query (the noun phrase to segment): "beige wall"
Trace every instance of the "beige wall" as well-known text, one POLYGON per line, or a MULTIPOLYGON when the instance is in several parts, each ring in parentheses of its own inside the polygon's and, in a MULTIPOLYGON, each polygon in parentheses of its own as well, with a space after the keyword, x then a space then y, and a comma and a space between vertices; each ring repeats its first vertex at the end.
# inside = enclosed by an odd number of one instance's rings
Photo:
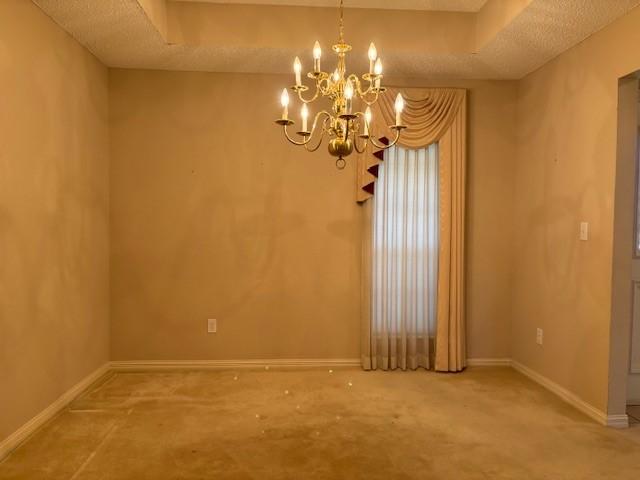
MULTIPOLYGON (((599 409, 606 410, 608 405, 613 231, 613 211, 616 157, 616 121, 618 78, 640 68, 640 9, 636 9, 520 81, 518 87, 518 155, 515 190, 515 264, 513 315, 513 358, 556 382, 599 409), (586 243, 578 240, 580 221, 590 221, 591 237, 586 243), (535 340, 536 326, 544 329, 544 347, 537 346, 535 340)), ((629 348, 619 343, 614 352, 629 348)))
POLYGON ((513 204, 515 164, 515 147, 516 83, 499 81, 452 82, 452 86, 464 86, 469 88, 469 102, 467 204, 466 257, 467 265, 467 353, 469 358, 511 358, 511 305, 513 274, 513 204))
POLYGON ((359 210, 354 201, 354 168, 338 172, 324 149, 312 156, 288 146, 273 121, 279 114, 279 93, 284 79, 273 76, 111 70, 111 126, 112 359, 351 358, 359 357, 359 210), (218 319, 218 334, 206 334, 206 318, 218 319))
MULTIPOLYGON (((312 155, 286 144, 272 120, 279 114, 278 93, 291 79, 281 76, 114 70, 110 72, 111 118, 111 214, 112 356, 113 360, 146 359, 343 358, 359 358, 359 309, 360 209, 355 202, 353 164, 340 173, 324 148, 312 155), (206 318, 218 318, 218 334, 206 334, 206 318)), ((515 84, 511 82, 462 82, 470 88, 469 269, 469 354, 476 357, 504 357, 509 355, 510 230, 513 163, 515 148, 515 84)))
POLYGON ((108 123, 107 70, 28 0, 3 0, 0 4, 0 391, 0 440, 6 437, 85 376, 108 361, 108 123))

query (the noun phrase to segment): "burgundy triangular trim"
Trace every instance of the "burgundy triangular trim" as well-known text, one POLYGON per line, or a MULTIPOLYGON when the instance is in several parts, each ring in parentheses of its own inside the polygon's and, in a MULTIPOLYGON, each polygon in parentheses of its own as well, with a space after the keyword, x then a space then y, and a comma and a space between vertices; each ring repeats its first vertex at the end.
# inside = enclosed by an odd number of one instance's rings
MULTIPOLYGON (((372 154, 379 160, 382 161, 383 159, 384 153, 384 149, 376 151, 372 154)), ((387 145, 389 144, 389 139, 385 137, 381 137, 379 140, 382 144, 387 145)))
MULTIPOLYGON (((375 186, 375 182, 372 182, 362 187, 362 190, 370 194, 370 195, 374 195, 375 186)), ((377 178, 379 170, 379 164, 371 165, 367 170, 372 175, 377 178)), ((379 161, 383 161, 384 157, 384 149, 383 149, 373 152, 374 157, 378 159, 379 161)), ((379 142, 385 145, 389 145, 390 141, 387 137, 379 137, 379 142)))
POLYGON ((375 186, 374 182, 372 182, 362 187, 362 191, 363 190, 371 195, 374 195, 374 190, 375 186))

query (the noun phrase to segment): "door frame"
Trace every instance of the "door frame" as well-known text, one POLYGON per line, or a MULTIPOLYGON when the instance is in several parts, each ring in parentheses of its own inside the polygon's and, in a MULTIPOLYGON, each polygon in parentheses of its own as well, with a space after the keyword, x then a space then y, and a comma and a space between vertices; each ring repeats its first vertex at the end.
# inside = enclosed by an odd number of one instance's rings
POLYGON ((612 268, 611 313, 609 363, 609 386, 607 412, 611 424, 624 427, 628 425, 628 418, 626 414, 627 396, 627 382, 630 369, 631 333, 635 284, 633 280, 634 259, 636 259, 637 187, 638 170, 637 166, 638 144, 638 104, 640 81, 640 70, 618 80, 617 141, 614 204, 612 268))

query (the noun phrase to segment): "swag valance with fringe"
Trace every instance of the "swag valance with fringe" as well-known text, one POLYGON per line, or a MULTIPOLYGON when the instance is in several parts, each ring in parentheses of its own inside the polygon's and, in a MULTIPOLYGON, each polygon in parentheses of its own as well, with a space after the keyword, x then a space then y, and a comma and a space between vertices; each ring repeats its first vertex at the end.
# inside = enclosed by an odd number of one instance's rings
MULTIPOLYGON (((407 148, 422 148, 439 141, 450 131, 456 121, 466 121, 466 90, 453 88, 407 89, 390 88, 373 106, 373 132, 388 132, 388 125, 395 123, 395 116, 394 103, 397 93, 402 92, 405 102, 405 107, 403 113, 403 121, 408 127, 402 134, 399 144, 407 148)), ((363 202, 372 196, 376 177, 377 167, 381 159, 371 153, 358 156, 357 179, 358 183, 357 202, 363 202)), ((456 128, 463 127, 466 125, 457 125, 456 128)))

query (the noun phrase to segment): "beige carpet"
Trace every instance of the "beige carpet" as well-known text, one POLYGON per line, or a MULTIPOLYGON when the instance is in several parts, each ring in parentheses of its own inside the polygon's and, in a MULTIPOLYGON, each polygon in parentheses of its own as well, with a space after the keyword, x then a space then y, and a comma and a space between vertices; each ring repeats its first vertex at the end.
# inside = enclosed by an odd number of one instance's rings
POLYGON ((434 479, 453 480, 476 479, 640 479, 640 437, 632 429, 622 432, 602 427, 509 368, 471 368, 459 376, 426 372, 365 372, 358 370, 335 370, 284 371, 273 369, 266 371, 145 373, 114 374, 82 396, 0 464, 0 479, 150 479, 434 479))

